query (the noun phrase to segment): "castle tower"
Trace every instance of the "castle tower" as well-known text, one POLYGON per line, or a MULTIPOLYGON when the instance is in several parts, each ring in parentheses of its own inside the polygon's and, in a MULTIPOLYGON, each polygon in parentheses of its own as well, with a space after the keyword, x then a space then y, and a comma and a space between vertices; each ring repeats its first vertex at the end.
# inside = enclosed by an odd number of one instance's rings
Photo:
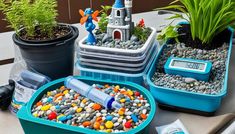
POLYGON ((132 0, 125 0, 125 5, 124 7, 123 0, 115 0, 115 2, 113 6, 112 5, 112 10, 110 15, 109 18, 109 22, 107 28, 107 32, 108 36, 113 38, 114 39, 119 39, 123 41, 126 41, 130 39, 131 29, 131 21, 132 19, 131 14, 132 0), (128 7, 125 7, 126 6, 128 7))
POLYGON ((130 24, 131 29, 132 31, 134 27, 134 23, 132 21, 132 0, 125 0, 126 15, 126 20, 125 21, 130 24))

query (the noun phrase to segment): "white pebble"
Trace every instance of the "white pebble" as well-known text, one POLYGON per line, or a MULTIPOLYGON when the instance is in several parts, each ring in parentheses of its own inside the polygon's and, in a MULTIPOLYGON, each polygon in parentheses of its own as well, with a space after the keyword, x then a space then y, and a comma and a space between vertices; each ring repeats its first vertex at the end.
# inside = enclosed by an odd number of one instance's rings
POLYGON ((118 122, 114 123, 114 127, 118 126, 118 125, 121 123, 118 122))
POLYGON ((48 116, 52 111, 51 110, 47 110, 46 113, 48 116))
POLYGON ((145 109, 143 109, 142 112, 144 114, 146 114, 147 110, 145 109))
POLYGON ((135 103, 133 103, 133 106, 137 106, 137 104, 135 103))
POLYGON ((101 113, 96 113, 96 116, 99 117, 101 116, 101 113))
POLYGON ((51 111, 55 111, 56 110, 55 106, 51 106, 50 109, 51 111))
POLYGON ((65 94, 65 98, 70 98, 70 94, 65 94))
POLYGON ((125 124, 126 123, 126 119, 123 119, 123 124, 125 124))
POLYGON ((121 118, 119 118, 118 121, 120 123, 124 120, 121 118))
POLYGON ((42 103, 46 103, 48 99, 47 98, 43 98, 42 101, 42 103))
POLYGON ((133 113, 129 111, 124 114, 128 116, 129 116, 133 113))
POLYGON ((126 116, 126 117, 128 120, 131 119, 131 116, 126 116))
POLYGON ((89 108, 93 106, 94 104, 95 103, 90 103, 88 106, 89 108))
POLYGON ((36 110, 40 110, 42 106, 43 105, 41 105, 37 107, 36 110))
POLYGON ((148 103, 146 103, 145 106, 148 107, 151 105, 148 103))
POLYGON ((78 106, 75 106, 71 109, 75 110, 78 109, 78 106))
POLYGON ((106 118, 107 117, 102 117, 102 120, 105 120, 106 118))
POLYGON ((107 110, 104 109, 100 111, 103 113, 107 113, 107 110))
POLYGON ((85 104, 84 103, 80 103, 80 107, 83 107, 81 108, 85 107, 85 104))
POLYGON ((87 109, 86 107, 86 112, 90 113, 92 110, 89 106, 87 109))

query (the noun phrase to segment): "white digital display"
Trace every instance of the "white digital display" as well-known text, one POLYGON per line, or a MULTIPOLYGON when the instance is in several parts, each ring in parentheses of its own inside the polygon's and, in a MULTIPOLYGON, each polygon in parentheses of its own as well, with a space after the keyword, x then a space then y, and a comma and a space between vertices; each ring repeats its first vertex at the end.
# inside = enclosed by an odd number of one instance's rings
POLYGON ((187 61, 178 60, 174 60, 171 62, 171 66, 173 67, 182 68, 196 70, 201 70, 199 71, 205 70, 206 64, 204 63, 193 62, 187 61))

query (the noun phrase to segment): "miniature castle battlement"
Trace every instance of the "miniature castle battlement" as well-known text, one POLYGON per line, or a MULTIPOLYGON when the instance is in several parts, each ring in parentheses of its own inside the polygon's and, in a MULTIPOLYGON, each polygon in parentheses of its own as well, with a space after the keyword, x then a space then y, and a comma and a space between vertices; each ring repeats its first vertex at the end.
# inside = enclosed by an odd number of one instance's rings
POLYGON ((123 5, 123 0, 115 0, 115 2, 113 6, 112 5, 112 10, 110 15, 109 18, 109 22, 107 27, 107 31, 108 37, 112 37, 114 39, 119 39, 122 41, 126 41, 130 39, 132 31, 134 27, 134 23, 132 21, 132 0, 125 0, 125 2, 123 5))

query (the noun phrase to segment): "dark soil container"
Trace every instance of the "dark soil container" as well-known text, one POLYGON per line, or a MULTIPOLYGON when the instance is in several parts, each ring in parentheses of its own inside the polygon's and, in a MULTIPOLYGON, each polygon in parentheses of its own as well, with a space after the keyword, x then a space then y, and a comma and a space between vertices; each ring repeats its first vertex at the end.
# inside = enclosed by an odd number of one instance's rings
POLYGON ((15 33, 13 36, 13 40, 15 44, 15 45, 19 46, 21 54, 27 65, 28 69, 37 71, 38 72, 48 76, 49 77, 53 80, 59 78, 65 77, 73 74, 74 62, 74 57, 75 41, 77 38, 79 33, 77 28, 73 26, 67 26, 70 28, 70 32, 66 35, 57 39, 51 40, 35 41, 37 40, 23 40, 18 36, 15 33))

